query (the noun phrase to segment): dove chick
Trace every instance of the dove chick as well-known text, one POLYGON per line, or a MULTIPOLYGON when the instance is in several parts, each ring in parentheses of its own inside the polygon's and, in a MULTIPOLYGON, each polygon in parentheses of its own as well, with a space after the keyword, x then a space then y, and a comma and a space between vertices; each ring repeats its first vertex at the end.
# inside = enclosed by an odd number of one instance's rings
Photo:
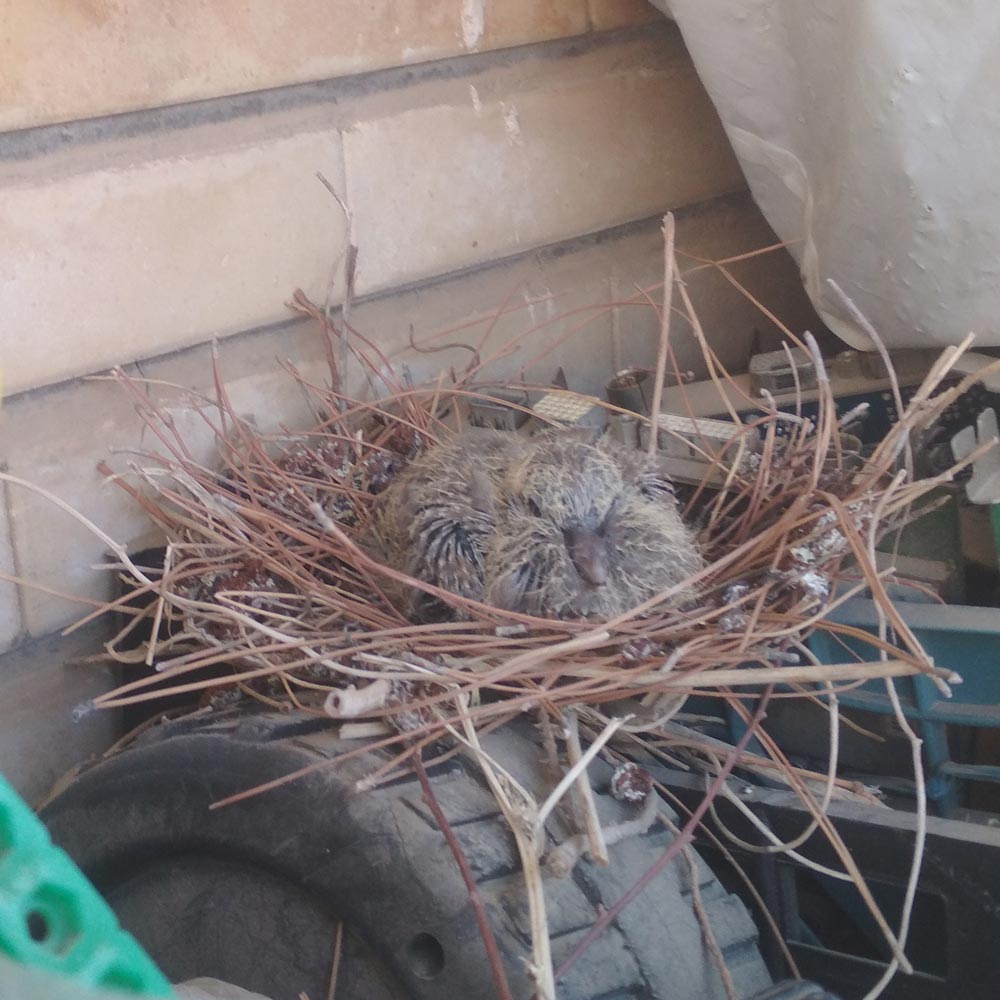
MULTIPOLYGON (((507 610, 551 618, 612 617, 680 583, 703 566, 694 535, 680 518, 669 479, 652 459, 612 442, 590 442, 574 431, 549 431, 529 439, 502 432, 469 433, 430 450, 415 460, 375 502, 373 525, 374 549, 386 564, 455 594, 507 610)), ((406 609, 418 619, 462 616, 413 588, 406 609)), ((682 588, 666 602, 674 607, 692 598, 691 588, 682 588)))

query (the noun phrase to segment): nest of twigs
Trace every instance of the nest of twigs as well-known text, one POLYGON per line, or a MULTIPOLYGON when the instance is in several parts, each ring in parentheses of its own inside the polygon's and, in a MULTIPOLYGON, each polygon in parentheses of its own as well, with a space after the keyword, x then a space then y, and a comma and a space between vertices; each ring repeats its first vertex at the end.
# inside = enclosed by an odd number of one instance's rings
MULTIPOLYGON (((915 481, 907 458, 910 441, 968 386, 940 388, 959 352, 946 352, 879 446, 865 459, 843 453, 840 427, 858 414, 839 415, 813 338, 788 338, 811 353, 818 375, 820 413, 814 421, 778 409, 765 395, 721 450, 704 449, 706 483, 690 492, 686 514, 697 521, 706 566, 697 576, 698 606, 678 609, 667 591, 610 621, 540 619, 462 600, 378 563, 363 545, 374 499, 416 455, 462 429, 471 400, 509 401, 509 394, 539 387, 488 383, 483 362, 418 387, 404 386, 370 341, 335 324, 298 293, 295 304, 321 322, 330 346, 327 384, 314 384, 287 366, 311 401, 316 425, 283 435, 263 435, 234 412, 218 370, 214 405, 192 402, 217 437, 219 462, 212 468, 194 461, 169 415, 158 410, 138 379, 115 373, 159 445, 117 480, 149 514, 167 538, 163 569, 144 568, 110 540, 129 591, 113 605, 131 616, 107 650, 124 664, 143 660, 156 669, 95 700, 95 707, 120 706, 182 693, 200 697, 204 708, 244 698, 337 719, 345 728, 397 753, 367 783, 389 780, 427 748, 445 742, 478 754, 478 734, 530 709, 552 722, 571 716, 597 746, 655 733, 657 752, 675 745, 698 756, 698 733, 664 726, 691 692, 709 693, 734 703, 771 755, 763 758, 738 747, 723 759, 716 747, 701 754, 701 766, 720 781, 735 766, 782 778, 805 798, 819 825, 832 796, 866 792, 836 778, 836 760, 824 776, 792 769, 760 727, 764 704, 772 698, 809 698, 826 706, 836 727, 836 692, 871 680, 924 672, 946 692, 953 675, 934 666, 886 596, 887 571, 876 570, 875 547, 881 535, 918 515, 932 490, 953 474, 915 481), (860 664, 847 650, 842 664, 820 664, 806 644, 816 628, 848 638, 861 634, 824 616, 836 603, 869 591, 883 617, 878 659, 860 664), (414 623, 386 596, 390 579, 463 606, 462 621, 414 623), (343 391, 345 359, 367 374, 367 398, 351 398, 343 391), (151 634, 136 654, 130 639, 144 629, 151 634)), ((500 783, 494 788, 513 826, 539 834, 538 808, 500 783)), ((674 252, 668 239, 666 294, 656 385, 669 373, 674 252)), ((728 379, 704 337, 682 281, 677 283, 681 305, 702 348, 709 374, 721 384, 728 379)), ((899 936, 880 920, 899 967, 907 968, 899 936)), ((551 968, 536 970, 541 995, 551 988, 551 968)), ((528 834, 521 854, 543 852, 528 834)), ((586 766, 570 755, 574 780, 586 766)), ((544 964, 545 950, 536 940, 535 964, 544 964)))
MULTIPOLYGON (((132 466, 145 491, 118 477, 168 538, 163 571, 145 571, 125 557, 119 567, 136 588, 120 604, 150 595, 154 635, 144 648, 159 677, 135 680, 98 701, 107 707, 163 695, 167 677, 172 693, 236 689, 271 704, 277 698, 304 709, 384 721, 410 754, 419 741, 432 742, 452 723, 456 699, 466 703, 477 725, 544 703, 552 710, 583 705, 594 709, 634 698, 645 729, 662 699, 696 690, 774 684, 849 683, 919 672, 937 677, 944 690, 949 674, 933 667, 886 598, 886 612, 901 641, 882 644, 890 658, 874 663, 802 664, 804 640, 817 628, 850 634, 852 629, 823 620, 826 610, 864 590, 883 596, 886 573, 875 570, 874 546, 881 537, 922 513, 920 502, 950 475, 910 482, 900 464, 907 436, 941 411, 959 390, 920 393, 870 459, 844 453, 833 399, 822 375, 823 405, 815 423, 769 407, 746 425, 719 454, 705 455, 725 477, 721 489, 697 489, 685 512, 700 521, 699 540, 707 565, 698 575, 609 621, 543 619, 478 604, 376 562, 365 543, 373 500, 414 457, 461 429, 462 409, 471 399, 496 397, 464 380, 385 395, 376 402, 345 399, 332 389, 300 381, 324 416, 315 427, 278 440, 261 435, 231 412, 220 375, 215 424, 222 464, 212 469, 192 461, 171 420, 157 410, 136 379, 117 373, 165 449, 132 466), (463 608, 462 621, 414 623, 386 595, 388 578, 463 608), (690 584, 698 586, 698 607, 673 608, 670 598, 690 584), (204 667, 230 666, 232 674, 204 676, 204 667)), ((136 617, 110 646, 115 650, 136 626, 136 617)))
MULTIPOLYGON (((809 333, 803 339, 819 372, 820 410, 814 421, 777 409, 767 397, 751 401, 759 410, 718 452, 705 445, 705 482, 686 503, 686 517, 697 521, 706 567, 695 576, 610 621, 550 620, 498 609, 446 592, 381 564, 370 555, 366 540, 373 500, 416 455, 461 431, 470 401, 506 402, 497 389, 568 391, 536 386, 491 386, 454 371, 429 386, 402 389, 385 359, 352 345, 354 357, 388 388, 375 399, 345 397, 332 346, 328 385, 309 383, 289 364, 289 373, 312 399, 317 425, 286 435, 263 435, 232 411, 219 370, 214 408, 194 404, 215 435, 221 463, 209 468, 193 460, 170 415, 159 411, 138 380, 115 373, 162 448, 131 466, 132 477, 115 477, 161 528, 168 542, 163 570, 143 570, 118 545, 119 569, 134 589, 115 604, 118 610, 146 605, 108 646, 134 663, 127 641, 142 620, 153 626, 143 657, 158 673, 126 684, 96 701, 108 707, 180 693, 237 691, 259 700, 337 716, 378 720, 397 735, 401 759, 456 725, 459 702, 477 727, 543 704, 552 713, 585 705, 597 715, 627 699, 636 718, 630 728, 649 728, 686 692, 782 685, 777 697, 807 693, 804 684, 854 685, 875 678, 926 672, 946 691, 949 673, 935 668, 890 602, 873 554, 879 538, 931 508, 920 502, 956 472, 913 481, 905 463, 910 439, 929 425, 967 386, 936 392, 956 357, 943 358, 870 458, 843 451, 841 428, 858 414, 838 415, 819 352, 809 333), (816 664, 803 645, 815 628, 852 636, 852 629, 823 618, 832 607, 866 590, 883 606, 896 640, 880 642, 887 657, 872 663, 816 664), (387 597, 389 579, 462 608, 462 621, 415 623, 387 597), (673 607, 670 597, 694 584, 699 606, 673 607)), ((727 378, 704 344, 710 371, 720 383, 727 378)), ((323 319, 329 337, 341 336, 300 294, 297 301, 323 319)), ((593 398, 612 415, 617 408, 593 398)))

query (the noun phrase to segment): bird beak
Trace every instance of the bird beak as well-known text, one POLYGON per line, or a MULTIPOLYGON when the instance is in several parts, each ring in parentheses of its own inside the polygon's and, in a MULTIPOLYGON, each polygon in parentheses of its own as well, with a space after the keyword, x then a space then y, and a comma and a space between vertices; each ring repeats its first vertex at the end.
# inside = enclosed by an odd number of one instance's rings
POLYGON ((566 531, 566 539, 570 556, 577 570, 584 579, 595 586, 603 585, 608 579, 608 561, 607 552, 603 539, 595 532, 580 528, 573 528, 566 531))

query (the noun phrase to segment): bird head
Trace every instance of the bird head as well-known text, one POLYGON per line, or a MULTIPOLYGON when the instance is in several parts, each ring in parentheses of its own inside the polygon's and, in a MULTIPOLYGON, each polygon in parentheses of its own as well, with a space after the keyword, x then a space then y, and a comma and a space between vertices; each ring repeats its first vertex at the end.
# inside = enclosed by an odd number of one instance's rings
POLYGON ((607 527, 624 485, 619 470, 608 455, 584 442, 573 439, 563 440, 543 438, 510 471, 507 484, 508 499, 527 514, 560 532, 568 555, 579 577, 591 587, 601 586, 608 581, 611 559, 607 541, 607 527))

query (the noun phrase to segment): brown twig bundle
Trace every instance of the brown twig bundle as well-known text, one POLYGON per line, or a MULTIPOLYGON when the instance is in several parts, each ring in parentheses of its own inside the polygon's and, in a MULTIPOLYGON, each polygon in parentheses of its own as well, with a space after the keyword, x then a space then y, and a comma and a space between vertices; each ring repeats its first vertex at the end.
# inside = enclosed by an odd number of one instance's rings
POLYGON ((697 607, 674 608, 668 590, 611 621, 553 621, 500 610, 446 593, 380 564, 366 549, 365 534, 374 498, 413 457, 455 431, 451 423, 470 399, 493 397, 466 376, 423 388, 391 391, 375 401, 348 399, 332 388, 300 381, 323 417, 312 429, 278 440, 262 436, 233 412, 219 372, 215 415, 199 410, 216 435, 223 464, 212 469, 193 461, 183 439, 135 379, 116 373, 163 449, 131 467, 145 491, 119 480, 162 528, 169 542, 163 571, 146 573, 126 560, 119 567, 135 586, 119 608, 146 594, 150 600, 109 648, 115 651, 143 617, 155 626, 143 658, 158 665, 157 675, 129 682, 96 702, 109 707, 163 696, 166 679, 173 694, 238 686, 251 696, 339 716, 381 719, 402 732, 400 740, 441 735, 457 696, 469 699, 477 725, 542 703, 551 709, 640 699, 651 712, 667 696, 724 686, 843 683, 923 671, 946 683, 885 597, 884 579, 869 556, 869 534, 895 528, 946 476, 913 482, 897 469, 908 435, 934 418, 956 391, 933 395, 948 368, 939 366, 870 460, 844 454, 833 400, 818 351, 806 335, 820 375, 821 408, 815 423, 764 405, 720 453, 707 456, 725 484, 712 494, 700 488, 688 506, 701 508, 701 542, 707 565, 694 579, 701 597, 697 607), (899 640, 882 663, 794 664, 802 644, 815 627, 851 632, 822 618, 833 604, 866 587, 883 600, 899 640), (463 621, 429 624, 411 623, 385 594, 390 578, 463 606, 463 621), (855 586, 833 597, 850 557, 855 586))

